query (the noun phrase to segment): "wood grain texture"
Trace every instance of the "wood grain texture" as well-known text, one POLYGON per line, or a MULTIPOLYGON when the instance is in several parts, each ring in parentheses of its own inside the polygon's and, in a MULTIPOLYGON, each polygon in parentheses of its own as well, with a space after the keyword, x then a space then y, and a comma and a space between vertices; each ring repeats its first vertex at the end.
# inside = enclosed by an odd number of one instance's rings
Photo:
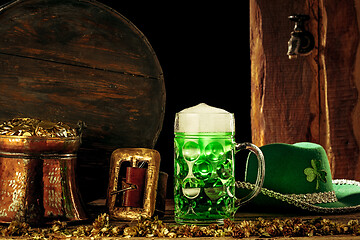
POLYGON ((92 0, 82 0, 78 1, 70 0, 48 0, 40 1, 32 0, 24 1, 18 0, 2 9, 1 18, 2 23, 1 27, 0 52, 74 65, 142 76, 158 79, 163 75, 155 55, 146 38, 131 22, 111 8, 92 0))
POLYGON ((279 0, 270 2, 259 0, 251 0, 250 5, 251 11, 250 18, 255 14, 255 18, 250 20, 250 27, 252 90, 252 137, 255 144, 262 145, 274 142, 282 142, 305 141, 309 139, 316 141, 319 137, 319 133, 311 129, 318 129, 318 122, 314 120, 318 110, 318 89, 317 77, 318 69, 314 67, 314 53, 307 58, 298 58, 291 61, 286 54, 287 50, 287 43, 290 37, 290 33, 293 28, 293 23, 286 18, 294 12, 299 12, 308 13, 306 6, 299 4, 299 1, 285 1, 279 0), (286 11, 281 11, 284 9, 289 9, 286 11))
POLYGON ((360 180, 359 141, 355 137, 356 131, 354 131, 360 124, 360 120, 359 115, 354 115, 355 107, 359 100, 358 95, 360 76, 354 74, 355 69, 359 68, 360 66, 355 64, 359 45, 359 39, 358 16, 360 13, 355 7, 355 1, 350 1, 341 4, 337 1, 327 0, 324 6, 328 15, 327 22, 327 32, 326 39, 325 58, 327 79, 330 126, 330 139, 335 160, 334 175, 337 178, 347 178, 360 180))
POLYGON ((360 112, 358 90, 360 86, 359 57, 359 1, 340 2, 331 0, 274 1, 250 0, 250 33, 252 68, 252 123, 253 143, 260 145, 268 144, 274 142, 282 142, 291 143, 303 141, 309 141, 321 144, 327 152, 334 178, 344 178, 360 180, 360 161, 359 157, 360 129, 360 112), (310 55, 296 59, 288 60, 285 51, 293 26, 286 18, 293 13, 309 14, 310 19, 304 27, 315 36, 315 48, 310 55))
MULTIPOLYGON (((354 136, 356 140, 358 148, 360 145, 360 124, 356 124, 354 123, 359 123, 360 115, 360 99, 359 97, 360 85, 360 44, 359 42, 356 51, 356 56, 354 62, 354 66, 355 66, 353 70, 354 83, 356 87, 358 94, 358 98, 356 103, 354 107, 354 110, 352 114, 353 130, 354 136)), ((355 8, 357 13, 357 17, 358 33, 360 33, 360 2, 356 0, 355 4, 355 8)), ((357 155, 357 159, 354 161, 357 161, 356 166, 357 169, 360 169, 360 155, 357 155)), ((360 179, 360 171, 358 171, 354 174, 356 179, 360 179)))
POLYGON ((76 124, 78 120, 84 121, 87 126, 79 152, 77 169, 79 184, 85 201, 105 196, 107 185, 110 155, 116 149, 122 147, 140 147, 153 148, 161 130, 165 108, 165 88, 162 70, 155 53, 144 35, 128 20, 119 13, 100 3, 90 0, 16 0, 0 10, 0 122, 18 116, 24 116, 76 124))

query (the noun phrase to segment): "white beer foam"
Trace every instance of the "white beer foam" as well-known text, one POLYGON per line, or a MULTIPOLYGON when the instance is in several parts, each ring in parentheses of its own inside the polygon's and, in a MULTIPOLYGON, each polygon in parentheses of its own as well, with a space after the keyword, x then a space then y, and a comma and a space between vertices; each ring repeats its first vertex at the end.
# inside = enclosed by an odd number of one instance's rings
POLYGON ((223 109, 210 106, 204 103, 201 103, 197 105, 183 110, 176 114, 175 125, 174 132, 186 132, 190 133, 203 132, 234 132, 234 118, 233 114, 223 109))

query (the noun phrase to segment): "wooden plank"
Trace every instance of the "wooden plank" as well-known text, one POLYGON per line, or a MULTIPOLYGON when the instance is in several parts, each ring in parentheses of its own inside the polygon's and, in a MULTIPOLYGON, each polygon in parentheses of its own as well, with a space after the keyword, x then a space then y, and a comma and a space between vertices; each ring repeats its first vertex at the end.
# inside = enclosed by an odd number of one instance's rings
POLYGON ((359 23, 360 9, 355 6, 359 4, 359 1, 349 1, 340 4, 337 0, 326 0, 325 7, 327 15, 327 24, 326 45, 324 54, 325 58, 327 80, 329 111, 330 143, 331 143, 334 160, 332 164, 333 174, 335 178, 344 178, 360 180, 360 170, 359 147, 360 139, 359 130, 360 125, 359 102, 358 92, 360 87, 359 60, 359 23))
POLYGON ((358 94, 360 84, 359 57, 359 1, 350 1, 345 4, 330 0, 274 1, 250 0, 250 30, 252 98, 252 136, 254 144, 261 145, 277 142, 293 143, 303 141, 308 141, 321 144, 327 152, 334 178, 343 178, 360 180, 359 147, 360 140, 359 127, 360 108, 358 94), (285 51, 292 27, 286 17, 294 13, 308 14, 311 18, 304 27, 314 35, 315 41, 315 48, 310 55, 290 60, 286 59, 285 51))
POLYGON ((162 85, 161 81, 151 80, 145 80, 141 77, 99 70, 85 70, 81 67, 19 57, 0 54, 1 72, 0 105, 2 109, 0 119, 5 120, 10 117, 23 116, 34 116, 54 121, 61 119, 74 124, 79 120, 85 121, 88 126, 84 136, 86 141, 101 136, 98 141, 91 142, 106 149, 113 149, 118 146, 151 146, 155 143, 153 138, 159 130, 159 119, 148 117, 152 114, 157 115, 161 114, 161 108, 156 107, 162 102, 156 89, 161 89, 162 85), (141 126, 146 126, 142 130, 141 126))
MULTIPOLYGON (((360 144, 360 124, 354 124, 359 122, 360 116, 360 98, 358 97, 356 105, 354 107, 352 115, 353 129, 354 136, 356 140, 358 148, 359 148, 360 144)), ((358 66, 360 66, 360 43, 358 43, 358 46, 356 50, 356 56, 354 60, 354 66, 358 67, 354 67, 353 72, 353 78, 359 97, 360 87, 360 69, 358 66)), ((357 18, 358 32, 360 32, 360 3, 359 1, 355 1, 355 7, 357 14, 356 13, 357 18)), ((355 174, 355 179, 360 180, 360 158, 359 153, 359 151, 357 157, 358 156, 357 160, 356 169, 358 169, 355 174)))
MULTIPOLYGON (((319 109, 318 70, 315 57, 317 53, 316 50, 308 57, 289 60, 286 54, 287 50, 287 43, 290 38, 290 33, 293 28, 293 24, 287 17, 295 12, 300 12, 304 14, 310 14, 311 10, 304 1, 279 0, 270 2, 265 0, 250 0, 250 40, 252 95, 251 109, 252 139, 255 144, 260 145, 276 142, 283 142, 292 143, 296 141, 308 141, 319 142, 319 109)), ((307 27, 317 28, 317 21, 311 21, 307 23, 307 27)))
POLYGON ((63 63, 83 66, 155 78, 160 78, 162 74, 156 55, 144 35, 127 19, 114 10, 96 1, 86 0, 77 1, 69 0, 60 1, 56 0, 17 0, 2 10, 0 16, 1 27, 0 52, 63 63))

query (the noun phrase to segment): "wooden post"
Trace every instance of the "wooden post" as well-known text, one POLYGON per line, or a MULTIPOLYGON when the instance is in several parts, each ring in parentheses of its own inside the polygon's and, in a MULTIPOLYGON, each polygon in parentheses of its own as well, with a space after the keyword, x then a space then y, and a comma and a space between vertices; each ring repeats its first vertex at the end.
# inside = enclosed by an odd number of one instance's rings
POLYGON ((251 106, 252 140, 257 146, 277 142, 293 143, 303 141, 309 141, 319 143, 326 149, 334 177, 339 178, 360 179, 360 163, 359 154, 360 132, 360 107, 357 90, 360 86, 360 70, 355 67, 360 66, 359 57, 360 53, 359 46, 359 0, 349 1, 340 3, 335 0, 275 0, 271 1, 261 0, 250 0, 250 46, 251 68, 251 106), (286 54, 290 34, 295 24, 287 19, 293 13, 310 15, 310 20, 306 22, 305 28, 312 33, 315 39, 315 47, 311 54, 290 60, 286 54))
POLYGON ((332 149, 334 159, 333 166, 336 178, 347 178, 360 180, 360 162, 359 155, 360 133, 360 110, 358 93, 360 88, 360 62, 359 35, 360 1, 358 0, 341 2, 334 0, 326 0, 324 6, 328 15, 327 22, 327 26, 326 45, 324 55, 326 66, 329 112, 330 119, 329 123, 332 149))

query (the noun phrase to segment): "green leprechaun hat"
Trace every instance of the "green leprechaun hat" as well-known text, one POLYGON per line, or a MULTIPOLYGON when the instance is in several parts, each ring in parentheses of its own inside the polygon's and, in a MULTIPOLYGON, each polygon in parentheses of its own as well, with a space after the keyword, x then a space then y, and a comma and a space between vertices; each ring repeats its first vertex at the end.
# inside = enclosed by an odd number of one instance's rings
MULTIPOLYGON (((304 210, 321 213, 333 213, 331 214, 352 212, 360 210, 360 182, 349 180, 332 180, 330 168, 326 152, 322 146, 314 143, 306 142, 291 144, 277 143, 265 145, 260 148, 264 154, 265 162, 265 177, 263 186, 259 195, 252 200, 251 205, 257 209, 282 209, 282 210, 291 208, 304 210)), ((243 195, 244 189, 253 189, 257 174, 257 163, 255 155, 250 153, 247 161, 245 177, 245 182, 236 181, 236 196, 243 195)))

